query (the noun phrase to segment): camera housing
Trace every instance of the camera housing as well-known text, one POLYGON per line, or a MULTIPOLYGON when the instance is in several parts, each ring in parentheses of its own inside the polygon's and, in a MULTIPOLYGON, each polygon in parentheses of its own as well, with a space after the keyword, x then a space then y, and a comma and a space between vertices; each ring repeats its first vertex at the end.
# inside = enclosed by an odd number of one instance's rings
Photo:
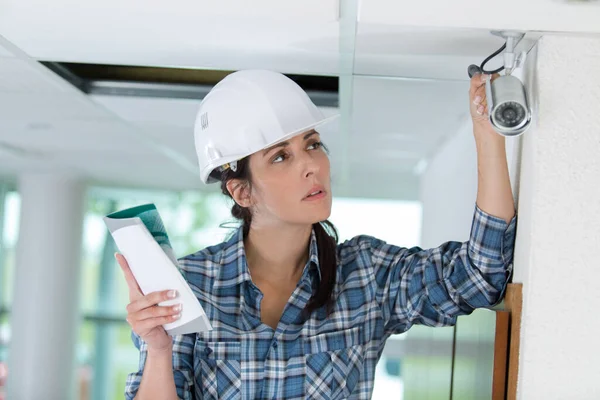
POLYGON ((532 114, 529 105, 525 88, 519 79, 511 75, 505 75, 486 82, 486 94, 488 105, 488 113, 492 127, 500 134, 504 136, 518 136, 525 132, 530 125, 532 114))

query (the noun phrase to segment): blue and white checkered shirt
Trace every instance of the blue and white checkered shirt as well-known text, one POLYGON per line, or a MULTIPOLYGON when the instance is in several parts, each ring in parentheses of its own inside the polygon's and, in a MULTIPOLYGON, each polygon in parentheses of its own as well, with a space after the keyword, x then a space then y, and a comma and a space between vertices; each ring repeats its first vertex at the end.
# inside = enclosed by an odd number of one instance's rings
MULTIPOLYGON (((320 278, 316 239, 313 231, 308 261, 298 284, 286 306, 276 331, 260 321, 261 292, 252 282, 246 262, 241 228, 230 240, 179 259, 181 268, 212 324, 214 331, 173 337, 173 369, 178 396, 182 399, 370 399, 373 389, 375 368, 387 338, 392 334, 405 332, 414 324, 437 326, 453 325, 459 315, 470 314, 476 307, 491 307, 501 301, 511 273, 517 215, 509 222, 483 212, 476 204, 469 242, 450 241, 431 249, 397 247, 370 236, 358 236, 337 246, 337 279, 333 293, 335 301, 332 313, 328 318, 323 308, 316 311, 305 321, 301 312, 310 297, 313 280, 320 278)), ((147 353, 146 344, 133 333, 134 344, 140 349, 139 371, 129 375, 126 386, 126 399, 133 399, 140 384, 147 353)))

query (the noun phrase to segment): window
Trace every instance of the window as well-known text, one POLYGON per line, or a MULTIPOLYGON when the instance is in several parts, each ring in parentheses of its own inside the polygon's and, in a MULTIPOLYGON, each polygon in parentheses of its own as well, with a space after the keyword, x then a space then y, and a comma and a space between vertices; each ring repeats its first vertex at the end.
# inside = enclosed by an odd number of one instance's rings
MULTIPOLYGON (((10 301, 12 297, 12 283, 14 272, 14 250, 16 242, 16 232, 18 228, 19 208, 19 198, 12 185, 0 182, 0 382, 5 377, 1 376, 6 372, 6 363, 10 336, 9 313, 10 301)), ((0 386, 0 399, 3 395, 3 388, 0 386)))
POLYGON ((10 339, 9 312, 13 292, 12 283, 14 278, 15 248, 17 240, 19 220, 20 198, 12 186, 4 183, 0 183, 0 363, 6 362, 7 357, 8 343, 10 339))

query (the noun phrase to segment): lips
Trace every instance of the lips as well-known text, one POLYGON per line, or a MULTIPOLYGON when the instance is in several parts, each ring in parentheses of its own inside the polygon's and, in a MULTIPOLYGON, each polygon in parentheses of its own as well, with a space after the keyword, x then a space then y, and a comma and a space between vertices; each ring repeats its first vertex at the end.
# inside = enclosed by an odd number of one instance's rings
POLYGON ((320 185, 315 185, 309 190, 303 199, 309 199, 320 195, 325 193, 324 187, 320 185))

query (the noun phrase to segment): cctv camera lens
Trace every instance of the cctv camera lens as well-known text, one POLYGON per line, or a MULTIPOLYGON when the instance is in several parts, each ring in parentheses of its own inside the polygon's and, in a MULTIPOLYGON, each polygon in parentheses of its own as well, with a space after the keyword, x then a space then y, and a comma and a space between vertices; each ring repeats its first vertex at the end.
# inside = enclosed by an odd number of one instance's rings
POLYGON ((505 109, 502 114, 505 119, 510 121, 515 120, 517 115, 517 111, 513 108, 509 107, 505 109))
POLYGON ((495 112, 494 116, 496 121, 501 125, 508 128, 518 126, 525 118, 526 113, 524 108, 521 104, 514 102, 506 102, 500 105, 499 105, 495 112))

